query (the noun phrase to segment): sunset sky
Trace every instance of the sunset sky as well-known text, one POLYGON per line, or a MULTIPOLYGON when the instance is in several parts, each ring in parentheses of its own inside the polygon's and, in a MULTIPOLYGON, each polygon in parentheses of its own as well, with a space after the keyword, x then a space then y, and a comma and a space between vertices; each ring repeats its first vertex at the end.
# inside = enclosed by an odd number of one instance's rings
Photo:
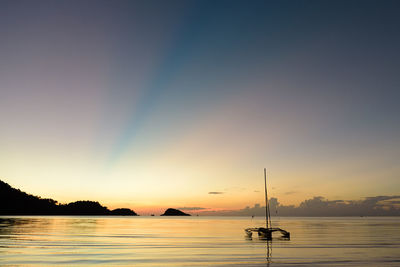
POLYGON ((21 190, 37 195, 67 202, 83 199, 99 201, 110 208, 128 207, 140 212, 152 212, 168 207, 201 207, 211 209, 237 209, 263 202, 263 167, 268 168, 270 194, 284 204, 298 204, 305 199, 320 195, 329 199, 359 199, 370 196, 399 195, 400 189, 400 1, 394 1, 57 1, 13 1, 0 1, 0 179, 21 190))

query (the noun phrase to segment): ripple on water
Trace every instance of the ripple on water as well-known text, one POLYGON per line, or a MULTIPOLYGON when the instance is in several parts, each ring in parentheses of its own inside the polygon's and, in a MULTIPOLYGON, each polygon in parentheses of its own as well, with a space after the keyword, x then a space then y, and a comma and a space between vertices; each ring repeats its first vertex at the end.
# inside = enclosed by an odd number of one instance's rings
POLYGON ((360 266, 364 265, 395 266, 399 265, 400 257, 398 252, 400 248, 400 218, 281 218, 274 220, 275 226, 284 228, 290 231, 293 238, 289 241, 276 239, 269 243, 256 237, 252 239, 245 238, 243 228, 263 225, 263 218, 254 219, 235 217, 197 217, 175 218, 140 217, 55 217, 47 216, 24 217, 0 217, 0 245, 1 265, 114 265, 171 266, 243 265, 250 266, 307 266, 311 264, 315 266, 360 266))

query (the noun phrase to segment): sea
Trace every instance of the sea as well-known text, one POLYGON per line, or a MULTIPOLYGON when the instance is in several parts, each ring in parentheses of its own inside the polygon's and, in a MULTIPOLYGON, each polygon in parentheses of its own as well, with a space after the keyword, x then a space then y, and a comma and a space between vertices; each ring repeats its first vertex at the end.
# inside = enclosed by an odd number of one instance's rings
POLYGON ((250 227, 261 227, 265 225, 264 217, 205 217, 201 216, 179 217, 141 216, 137 217, 101 216, 0 216, 0 266, 53 266, 57 265, 74 266, 84 265, 115 266, 400 266, 400 217, 272 217, 272 226, 284 229, 291 233, 290 240, 281 239, 279 233, 270 241, 264 240, 255 234, 251 239, 245 235, 244 229, 250 227))

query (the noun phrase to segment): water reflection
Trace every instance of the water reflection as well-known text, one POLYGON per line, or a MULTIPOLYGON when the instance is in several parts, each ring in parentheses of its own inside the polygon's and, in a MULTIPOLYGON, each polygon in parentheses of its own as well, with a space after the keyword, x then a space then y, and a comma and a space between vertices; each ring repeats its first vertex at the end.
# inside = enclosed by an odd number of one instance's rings
POLYGON ((271 262, 272 256, 272 240, 266 240, 266 254, 267 266, 269 266, 271 262))
POLYGON ((28 233, 32 233, 36 231, 34 230, 40 229, 47 228, 48 224, 45 222, 39 219, 31 218, 0 218, 0 238, 12 238, 21 234, 28 233))
POLYGON ((369 264, 381 266, 396 266, 400 260, 398 253, 400 246, 400 218, 281 218, 275 220, 276 226, 285 225, 293 234, 293 238, 289 241, 276 238, 272 240, 264 240, 257 237, 252 238, 244 237, 243 229, 249 225, 248 219, 242 218, 217 217, 167 218, 154 216, 129 218, 123 217, 108 217, 58 216, 4 217, 0 218, 0 249, 1 265, 65 265, 90 264, 113 265, 168 266, 208 266, 223 265, 280 266, 290 264, 328 266, 338 261, 344 266, 369 264))
POLYGON ((21 225, 25 223, 28 223, 27 220, 21 220, 10 218, 0 218, 0 238, 9 238, 10 235, 13 231, 12 227, 16 225, 21 225))
POLYGON ((257 238, 256 238, 253 240, 253 237, 248 235, 245 235, 245 239, 248 241, 255 241, 256 242, 265 244, 265 250, 266 266, 270 266, 270 264, 272 260, 272 242, 274 239, 277 240, 286 240, 288 239, 280 238, 276 238, 270 239, 260 236, 257 238))

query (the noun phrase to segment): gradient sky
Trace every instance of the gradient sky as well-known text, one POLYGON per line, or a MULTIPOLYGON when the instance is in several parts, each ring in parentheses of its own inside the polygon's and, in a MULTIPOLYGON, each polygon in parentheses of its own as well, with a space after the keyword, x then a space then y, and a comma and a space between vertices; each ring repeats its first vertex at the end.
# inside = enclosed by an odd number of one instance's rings
POLYGON ((140 212, 160 209, 166 207, 204 207, 214 209, 237 209, 263 202, 263 168, 268 167, 270 193, 284 204, 297 204, 308 197, 323 196, 329 199, 358 199, 369 196, 400 194, 400 1, 67 1, 1 1, 0 7, 0 179, 24 191, 65 202, 81 199, 97 200, 109 207, 129 207, 140 212))

